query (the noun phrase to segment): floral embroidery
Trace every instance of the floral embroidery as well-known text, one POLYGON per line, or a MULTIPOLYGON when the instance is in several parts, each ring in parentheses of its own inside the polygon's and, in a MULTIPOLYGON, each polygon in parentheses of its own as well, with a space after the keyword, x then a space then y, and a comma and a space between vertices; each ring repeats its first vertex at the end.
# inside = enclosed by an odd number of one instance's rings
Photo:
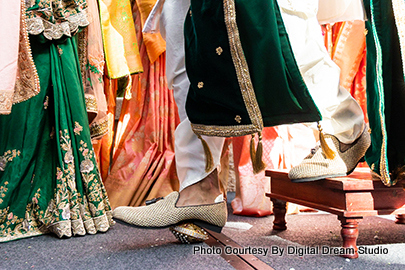
POLYGON ((46 110, 48 108, 49 102, 49 98, 50 97, 46 96, 44 104, 44 109, 46 110))
POLYGON ((224 50, 220 47, 216 48, 216 53, 219 55, 221 55, 223 51, 224 50))
POLYGON ((8 162, 11 162, 15 157, 20 156, 21 152, 16 150, 9 150, 5 152, 3 156, 0 156, 0 171, 4 171, 8 162))
POLYGON ((52 129, 49 135, 51 139, 53 139, 55 135, 55 129, 53 126, 52 129))
MULTIPOLYGON (((16 239, 22 237, 33 236, 42 234, 52 232, 61 237, 65 236, 70 237, 72 234, 83 235, 87 233, 93 234, 99 231, 106 231, 113 223, 111 212, 106 192, 100 179, 98 170, 95 161, 94 152, 90 144, 80 140, 79 155, 75 159, 73 155, 72 140, 67 129, 59 132, 59 145, 63 159, 56 169, 56 186, 54 190, 53 197, 48 203, 46 209, 40 207, 41 193, 40 188, 27 204, 24 216, 20 217, 8 208, 0 208, 0 242, 16 239), (76 177, 80 173, 83 185, 83 192, 84 196, 79 192, 76 183, 76 177), (78 165, 79 160, 81 162, 79 167, 78 165)), ((8 182, 4 182, 4 186, 0 186, 0 199, 6 196, 8 182)), ((14 152, 9 151, 9 156, 14 152)), ((81 129, 79 124, 76 128, 81 129)))
MULTIPOLYGON (((3 202, 3 199, 6 195, 6 193, 8 190, 7 186, 9 183, 10 182, 6 181, 4 182, 4 186, 0 186, 0 206, 3 202)), ((0 221, 1 219, 1 209, 0 211, 0 221)))
POLYGON ((60 57, 63 53, 63 49, 58 46, 56 46, 58 51, 60 57))
POLYGON ((83 128, 76 120, 75 125, 74 132, 76 135, 80 135, 80 133, 83 129, 83 128))

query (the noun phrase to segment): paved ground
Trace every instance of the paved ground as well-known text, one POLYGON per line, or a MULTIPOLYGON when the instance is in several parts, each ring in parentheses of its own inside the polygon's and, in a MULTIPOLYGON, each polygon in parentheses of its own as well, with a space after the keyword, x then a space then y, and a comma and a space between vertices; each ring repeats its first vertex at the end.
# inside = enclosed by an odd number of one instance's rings
MULTIPOLYGON (((368 251, 386 252, 388 254, 361 254, 359 258, 350 260, 334 255, 300 255, 298 252, 324 246, 329 247, 340 247, 341 243, 340 232, 340 223, 335 216, 320 211, 287 216, 287 230, 280 232, 272 230, 273 216, 258 218, 230 215, 227 225, 223 230, 223 234, 229 237, 241 247, 239 252, 267 251, 266 254, 256 254, 255 256, 276 270, 325 269, 405 269, 405 225, 395 224, 391 217, 382 216, 365 218, 359 225, 360 234, 357 245, 368 251), (275 250, 285 249, 283 255, 275 250), (287 254, 289 248, 291 254, 287 254)), ((203 251, 214 250, 208 244, 186 245, 179 244, 167 229, 157 230, 141 229, 117 224, 107 233, 67 239, 58 239, 51 235, 47 235, 0 244, 0 269, 140 269, 235 269, 228 261, 219 255, 202 255, 203 251)), ((228 199, 232 199, 231 193, 228 199)))

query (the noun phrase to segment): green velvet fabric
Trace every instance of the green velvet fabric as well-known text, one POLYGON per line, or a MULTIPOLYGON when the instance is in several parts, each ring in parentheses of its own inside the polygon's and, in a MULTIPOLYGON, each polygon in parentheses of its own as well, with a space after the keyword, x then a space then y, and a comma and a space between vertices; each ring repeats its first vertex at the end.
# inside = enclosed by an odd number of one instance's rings
POLYGON ((107 215, 111 210, 105 190, 100 178, 91 142, 79 65, 75 38, 67 38, 54 43, 41 36, 30 36, 32 52, 40 81, 40 93, 33 98, 13 106, 11 115, 0 115, 0 242, 51 232, 55 233, 60 237, 75 234, 94 233, 101 229, 105 231, 109 226, 107 215))
POLYGON ((366 154, 366 160, 370 167, 377 173, 383 177, 383 182, 388 185, 395 183, 397 175, 397 171, 405 164, 405 143, 404 139, 405 129, 405 122, 403 119, 405 116, 405 87, 398 33, 396 27, 391 1, 381 0, 364 0, 368 20, 366 24, 368 32, 367 38, 367 108, 372 142, 371 146, 366 154))
MULTIPOLYGON (((287 33, 284 27, 278 6, 276 1, 236 0, 236 20, 244 55, 248 65, 251 79, 256 97, 263 119, 264 126, 272 126, 282 124, 302 122, 311 122, 320 120, 321 116, 312 99, 302 78, 292 52, 287 33)), ((231 128, 235 125, 247 125, 251 124, 238 81, 229 43, 229 37, 224 18, 224 1, 204 0, 191 0, 191 11, 186 20, 185 29, 186 67, 191 84, 187 99, 186 110, 191 123, 227 127, 231 128), (215 52, 219 46, 224 51, 219 55, 215 52), (234 121, 236 114, 240 116, 241 122, 234 121), (198 87, 198 82, 203 82, 203 88, 198 87)))

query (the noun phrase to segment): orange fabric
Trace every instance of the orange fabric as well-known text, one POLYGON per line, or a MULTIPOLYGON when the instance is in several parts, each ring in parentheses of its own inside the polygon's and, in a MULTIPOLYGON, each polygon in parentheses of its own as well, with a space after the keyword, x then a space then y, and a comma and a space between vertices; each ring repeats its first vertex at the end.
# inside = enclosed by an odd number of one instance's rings
MULTIPOLYGON (((155 62, 151 63, 148 59, 142 33, 138 32, 137 36, 144 69, 144 73, 132 76, 132 99, 124 100, 116 135, 113 160, 110 173, 104 183, 113 208, 125 205, 138 206, 143 204, 145 200, 166 195, 174 190, 178 190, 178 180, 175 172, 174 151, 174 132, 179 120, 177 113, 177 108, 173 96, 173 92, 168 90, 165 75, 165 53, 161 54, 155 62)), ((134 24, 139 28, 141 24, 141 18, 137 5, 133 5, 134 24)))
POLYGON ((114 133, 114 124, 116 105, 116 100, 117 80, 111 80, 104 76, 104 90, 107 100, 108 133, 99 140, 92 141, 94 149, 103 181, 107 178, 109 171, 114 133))
MULTIPOLYGON (((251 136, 245 136, 233 138, 233 148, 236 184, 236 191, 235 198, 232 202, 233 213, 238 215, 259 216, 265 216, 272 214, 271 202, 269 198, 264 195, 270 190, 270 183, 264 172, 253 174, 252 164, 250 156, 250 144, 251 136)), ((301 124, 286 125, 264 128, 262 133, 263 153, 263 161, 267 164, 266 169, 289 169, 296 165, 298 165, 316 143, 316 139, 313 130, 301 124)))
MULTIPOLYGON (((365 35, 366 31, 364 21, 348 21, 334 24, 333 27, 327 25, 323 26, 325 37, 325 44, 333 60, 341 69, 340 85, 350 92, 362 108, 365 121, 368 122, 367 111, 366 84, 366 40, 365 35)), ((368 167, 367 162, 362 162, 357 165, 360 167, 368 167)))
POLYGON ((99 4, 101 25, 108 76, 113 79, 122 77, 140 72, 143 70, 138 48, 137 37, 131 10, 131 4, 129 0, 99 0, 99 4))
POLYGON ((364 21, 349 21, 334 24, 333 27, 329 25, 324 26, 325 38, 325 44, 330 54, 332 59, 341 69, 340 81, 340 85, 350 92, 360 105, 363 111, 366 120, 367 122, 366 103, 366 80, 365 76, 366 62, 366 50, 365 27, 364 21))
MULTIPOLYGON (((154 33, 143 33, 143 41, 145 45, 148 56, 151 63, 155 62, 160 55, 166 50, 166 43, 159 32, 154 33)), ((156 2, 156 0, 136 0, 140 13, 141 23, 142 29, 148 16, 156 2)))

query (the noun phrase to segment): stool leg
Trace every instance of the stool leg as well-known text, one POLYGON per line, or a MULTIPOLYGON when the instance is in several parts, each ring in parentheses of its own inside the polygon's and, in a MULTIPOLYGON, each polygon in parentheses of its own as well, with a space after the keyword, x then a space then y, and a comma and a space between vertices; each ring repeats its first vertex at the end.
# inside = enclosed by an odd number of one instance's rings
POLYGON ((343 247, 346 248, 347 254, 341 256, 343 257, 353 259, 358 258, 358 255, 357 240, 359 232, 358 231, 358 223, 363 219, 361 218, 352 218, 338 217, 341 222, 341 234, 343 241, 343 247), (349 251, 354 249, 354 253, 352 255, 349 251))
POLYGON ((276 230, 285 230, 287 229, 286 225, 285 216, 287 211, 286 206, 286 202, 278 199, 274 199, 272 198, 271 200, 273 204, 273 210, 274 216, 273 229, 276 230))
POLYGON ((396 219, 395 223, 400 224, 405 224, 405 214, 398 214, 397 216, 396 214, 396 219))

